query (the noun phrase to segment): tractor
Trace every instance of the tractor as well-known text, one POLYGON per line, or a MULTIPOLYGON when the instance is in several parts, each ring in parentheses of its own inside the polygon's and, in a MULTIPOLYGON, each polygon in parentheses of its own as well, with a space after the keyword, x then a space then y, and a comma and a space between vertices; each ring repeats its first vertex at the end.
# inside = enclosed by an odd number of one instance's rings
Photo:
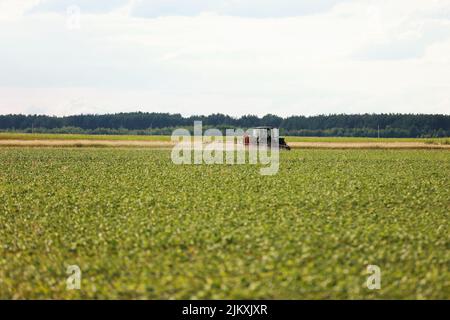
MULTIPOLYGON (((270 147, 272 143, 272 131, 273 127, 267 126, 258 127, 250 128, 244 136, 244 145, 248 146, 252 143, 256 143, 256 145, 261 145, 266 141, 268 147, 270 147)), ((287 144, 284 137, 278 137, 279 144, 279 148, 288 150, 292 149, 287 144)))

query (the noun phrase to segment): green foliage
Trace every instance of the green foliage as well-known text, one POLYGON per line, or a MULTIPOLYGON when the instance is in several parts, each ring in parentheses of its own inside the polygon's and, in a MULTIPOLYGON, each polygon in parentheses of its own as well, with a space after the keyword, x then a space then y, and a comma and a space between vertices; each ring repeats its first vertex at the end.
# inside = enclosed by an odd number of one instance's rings
POLYGON ((274 176, 261 176, 256 165, 174 165, 170 159, 170 151, 135 149, 0 148, 0 298, 293 298, 450 298, 448 268, 450 259, 449 246, 450 153, 445 151, 327 150, 299 150, 281 153, 280 172, 274 176), (66 291, 66 266, 78 264, 82 271, 81 290, 66 291), (381 290, 366 289, 366 267, 376 263, 382 270, 381 290))
POLYGON ((106 134, 161 135, 170 135, 174 128, 182 127, 191 128, 195 120, 202 120, 205 129, 213 127, 223 130, 227 128, 246 128, 264 125, 279 127, 282 134, 292 136, 319 136, 328 137, 333 136, 356 137, 395 137, 400 138, 410 137, 437 138, 450 136, 450 115, 428 114, 338 114, 310 116, 293 116, 282 118, 269 113, 261 118, 253 115, 247 115, 237 118, 221 114, 212 114, 208 116, 197 115, 184 118, 179 114, 134 112, 126 113, 95 115, 77 115, 62 117, 39 115, 0 115, 0 130, 37 133, 106 134))

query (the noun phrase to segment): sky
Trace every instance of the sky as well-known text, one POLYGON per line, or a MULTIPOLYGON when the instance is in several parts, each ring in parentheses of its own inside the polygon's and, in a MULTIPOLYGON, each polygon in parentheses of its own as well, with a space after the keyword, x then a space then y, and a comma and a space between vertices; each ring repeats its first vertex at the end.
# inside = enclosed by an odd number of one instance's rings
POLYGON ((186 115, 222 113, 234 116, 276 114, 281 116, 341 113, 437 113, 450 114, 450 0, 171 0, 0 0, 0 114, 16 113, 58 115, 127 112, 135 111, 180 113, 186 115))

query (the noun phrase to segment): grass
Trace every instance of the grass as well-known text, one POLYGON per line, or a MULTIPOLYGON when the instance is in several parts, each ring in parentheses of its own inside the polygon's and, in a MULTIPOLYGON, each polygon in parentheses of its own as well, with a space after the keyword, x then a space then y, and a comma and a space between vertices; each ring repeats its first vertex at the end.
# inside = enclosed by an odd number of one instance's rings
POLYGON ((333 143, 346 142, 350 143, 351 142, 380 142, 384 143, 395 142, 418 142, 440 144, 450 140, 447 138, 381 138, 359 137, 291 137, 289 136, 285 138, 287 142, 329 142, 333 143))
POLYGON ((170 160, 170 151, 143 149, 0 148, 0 298, 228 298, 316 299, 321 298, 433 298, 450 299, 448 268, 450 260, 449 245, 450 153, 446 151, 338 150, 298 150, 281 153, 280 172, 274 176, 261 176, 256 165, 174 165, 170 160), (81 290, 66 290, 66 267, 74 264, 80 266, 82 273, 81 290), (366 266, 370 264, 378 265, 382 272, 381 290, 366 289, 366 266))
MULTIPOLYGON (((55 140, 99 140, 140 141, 170 141, 172 137, 168 136, 131 135, 99 135, 77 134, 43 134, 37 133, 33 134, 29 133, 16 133, 0 132, 0 140, 46 140, 50 139, 55 140)), ((423 142, 429 144, 446 144, 450 143, 450 138, 378 138, 356 137, 299 137, 289 136, 285 138, 287 142, 423 142)))
POLYGON ((0 132, 0 140, 48 140, 52 139, 59 140, 114 140, 127 141, 131 140, 144 141, 170 141, 170 136, 166 136, 134 135, 100 135, 78 134, 59 134, 23 133, 14 133, 0 132))
POLYGON ((430 139, 424 142, 427 144, 436 144, 434 145, 438 144, 445 145, 450 145, 450 139, 446 138, 443 138, 439 139, 430 139))

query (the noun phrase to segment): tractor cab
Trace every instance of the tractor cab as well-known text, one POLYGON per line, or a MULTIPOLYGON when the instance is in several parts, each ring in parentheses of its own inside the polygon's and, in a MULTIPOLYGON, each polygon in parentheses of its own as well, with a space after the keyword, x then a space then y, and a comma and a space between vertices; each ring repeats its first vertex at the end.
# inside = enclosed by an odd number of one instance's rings
MULTIPOLYGON (((273 127, 267 126, 258 127, 250 128, 244 136, 244 144, 249 146, 251 142, 257 145, 264 144, 262 143, 267 143, 267 146, 271 146, 272 142, 275 137, 272 137, 272 131, 273 127)), ((290 148, 285 141, 284 137, 278 137, 279 143, 279 148, 282 149, 290 150, 290 148)))

